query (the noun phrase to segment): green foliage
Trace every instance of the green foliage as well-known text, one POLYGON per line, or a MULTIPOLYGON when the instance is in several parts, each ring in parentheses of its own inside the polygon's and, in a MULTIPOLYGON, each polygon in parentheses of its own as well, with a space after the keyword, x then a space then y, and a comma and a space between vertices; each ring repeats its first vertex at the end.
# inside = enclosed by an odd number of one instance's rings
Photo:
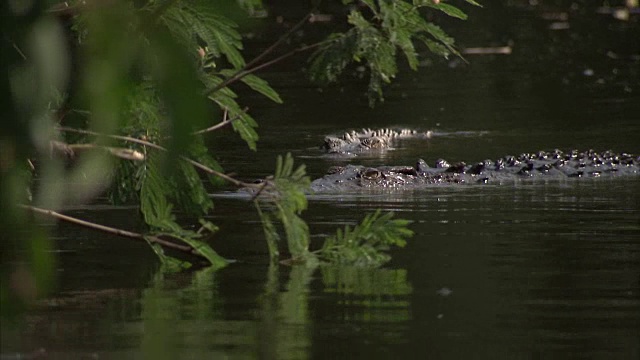
POLYGON ((288 247, 293 259, 297 261, 306 261, 312 258, 309 248, 309 227, 300 215, 307 207, 307 200, 305 194, 310 185, 310 180, 306 174, 304 164, 294 169, 294 159, 289 152, 285 157, 279 156, 277 158, 275 175, 265 183, 264 196, 258 196, 254 202, 263 222, 263 227, 269 246, 270 254, 272 259, 277 258, 278 254, 275 242, 280 238, 273 221, 278 220, 283 226, 288 247))
MULTIPOLYGON (((167 236, 191 246, 194 250, 208 260, 213 267, 225 267, 228 262, 221 257, 207 244, 201 240, 205 233, 185 229, 177 223, 173 210, 173 204, 180 204, 183 211, 188 211, 190 215, 202 216, 214 206, 193 166, 183 161, 179 161, 179 172, 168 178, 160 172, 160 154, 151 154, 145 164, 145 170, 140 181, 140 208, 146 223, 150 226, 152 235, 159 236, 167 236)), ((201 218, 199 219, 204 228, 212 233, 218 228, 201 218)), ((169 262, 166 255, 155 246, 155 252, 165 263, 169 262)))
POLYGON ((331 263, 358 266, 379 266, 390 260, 390 256, 386 253, 392 246, 404 247, 406 243, 406 238, 412 237, 413 233, 407 226, 411 221, 400 219, 393 219, 393 213, 382 214, 380 210, 366 216, 360 224, 353 227, 345 226, 344 230, 338 229, 336 235, 327 239, 318 253, 320 258, 331 263))
POLYGON ((229 63, 236 69, 243 68, 245 62, 240 52, 243 48, 241 35, 237 32, 237 25, 227 18, 213 12, 211 7, 201 5, 196 2, 180 1, 176 6, 172 6, 161 16, 160 20, 185 47, 191 50, 191 54, 196 57, 198 48, 205 50, 205 57, 211 60, 224 56, 229 63))
MULTIPOLYGON (((416 70, 419 63, 418 54, 414 42, 424 43, 429 51, 439 56, 447 57, 451 54, 459 55, 454 46, 454 40, 436 25, 426 20, 422 9, 429 8, 438 10, 449 16, 464 20, 468 17, 461 9, 442 1, 422 0, 407 1, 401 0, 369 0, 360 2, 366 6, 366 11, 352 8, 347 20, 352 27, 343 33, 333 33, 327 40, 310 58, 310 75, 312 80, 324 83, 334 82, 352 61, 365 64, 369 71, 369 84, 368 89, 370 105, 373 106, 377 100, 383 100, 382 87, 396 76, 398 70, 396 60, 398 49, 403 53, 411 69, 416 70)), ((464 0, 469 4, 480 6, 476 1, 464 0)), ((346 4, 354 2, 349 0, 342 0, 346 4)))
MULTIPOLYGON (((241 35, 237 30, 237 25, 227 18, 212 11, 212 7, 195 2, 181 1, 175 6, 171 7, 160 17, 160 21, 194 57, 201 57, 196 61, 200 64, 199 75, 200 81, 205 85, 207 96, 223 110, 227 111, 230 118, 235 120, 231 125, 252 150, 256 150, 258 135, 256 131, 257 123, 238 103, 236 93, 229 88, 225 82, 242 72, 245 62, 240 52, 243 48, 241 35), (224 63, 232 66, 225 69, 224 63)), ((252 74, 243 74, 239 79, 251 88, 277 103, 283 103, 276 91, 269 86, 267 82, 252 74)), ((257 11, 260 5, 254 0, 241 4, 251 11, 257 11)), ((175 91, 183 91, 178 86, 175 91)))
POLYGON ((356 50, 357 33, 353 30, 343 33, 333 33, 327 39, 311 57, 309 73, 312 80, 324 84, 337 82, 339 77, 342 73, 353 60, 353 54, 356 50))
MULTIPOLYGON (((204 219, 213 208, 203 176, 216 186, 222 169, 206 147, 202 130, 212 126, 211 119, 221 119, 224 112, 233 128, 254 151, 258 143, 257 122, 247 112, 232 87, 242 84, 277 103, 283 102, 278 93, 249 69, 242 55, 242 38, 236 24, 207 5, 207 1, 167 1, 114 1, 107 6, 91 7, 73 17, 81 54, 73 72, 78 75, 77 88, 65 90, 70 63, 64 30, 42 2, 35 2, 33 12, 8 17, 0 23, 3 39, 0 56, 3 119, 15 120, 1 122, 0 151, 0 225, 3 230, 0 305, 3 316, 9 315, 52 283, 54 258, 41 220, 26 212, 23 205, 35 204, 54 211, 68 203, 89 202, 111 185, 111 199, 117 202, 139 201, 140 211, 148 227, 146 238, 166 269, 178 271, 192 265, 167 255, 156 240, 169 240, 186 245, 217 269, 229 263, 208 246, 205 238, 218 228, 204 219), (119 146, 144 154, 144 161, 119 160, 102 151, 80 158, 72 166, 50 156, 52 140, 91 142, 95 146, 119 146), (78 122, 87 135, 60 134, 60 126, 70 126, 54 115, 61 110, 82 114, 78 122), (29 191, 32 181, 26 159, 38 157, 39 186, 33 196, 29 191), (199 220, 201 227, 198 231, 186 229, 176 221, 177 212, 199 220), (204 175, 198 172, 196 164, 213 170, 204 175), (60 101, 55 94, 70 94, 71 98, 60 101), (71 182, 75 191, 63 191, 71 182), (59 104, 61 108, 51 108, 50 104, 59 104)), ((348 17, 350 30, 330 35, 311 58, 311 75, 316 81, 335 82, 354 60, 369 68, 369 88, 371 99, 382 98, 382 87, 397 75, 396 55, 401 52, 414 70, 420 61, 416 42, 421 42, 438 55, 456 54, 453 41, 442 29, 424 19, 423 8, 433 9, 461 19, 467 16, 448 3, 428 1, 363 1, 367 9, 353 8, 348 17)), ((392 214, 377 213, 367 216, 361 225, 339 231, 316 252, 310 252, 310 231, 301 214, 308 206, 305 194, 311 185, 304 166, 295 167, 292 156, 278 157, 275 173, 255 200, 272 260, 279 257, 278 241, 284 237, 293 260, 313 265, 318 258, 331 263, 376 267, 388 260, 387 250, 392 246, 402 246, 411 234, 406 220, 392 220, 392 214)), ((263 10, 260 0, 241 0, 242 6, 256 14, 263 10)))
MULTIPOLYGON (((264 80, 252 74, 248 74, 241 78, 240 80, 252 89, 268 98, 273 101, 281 105, 283 102, 278 93, 264 80)), ((224 70, 220 73, 229 77, 231 77, 234 75, 230 70, 224 70)))
POLYGON ((329 263, 334 264, 373 267, 379 266, 391 259, 386 252, 393 246, 404 247, 407 239, 414 234, 408 227, 410 221, 400 219, 393 219, 393 213, 382 214, 380 210, 372 214, 367 215, 361 223, 351 228, 347 226, 344 230, 338 229, 337 234, 327 239, 321 249, 313 253, 309 252, 309 228, 300 215, 307 207, 306 192, 310 184, 309 179, 306 175, 304 165, 294 169, 293 157, 289 153, 284 157, 277 157, 276 172, 272 178, 267 179, 254 202, 261 220, 272 260, 276 260, 279 255, 277 243, 281 237, 275 222, 277 220, 283 227, 289 251, 293 261, 315 262, 316 256, 329 263))

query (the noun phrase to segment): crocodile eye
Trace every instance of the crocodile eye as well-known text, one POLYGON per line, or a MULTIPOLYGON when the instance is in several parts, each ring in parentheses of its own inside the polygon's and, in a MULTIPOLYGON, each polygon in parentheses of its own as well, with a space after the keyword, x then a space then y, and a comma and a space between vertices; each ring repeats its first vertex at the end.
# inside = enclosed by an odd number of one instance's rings
POLYGON ((362 174, 361 175, 362 178, 372 180, 380 178, 382 175, 382 173, 377 169, 373 168, 369 168, 369 169, 364 170, 362 174))
POLYGON ((344 168, 343 166, 331 166, 327 171, 327 175, 335 174, 343 172, 344 168))

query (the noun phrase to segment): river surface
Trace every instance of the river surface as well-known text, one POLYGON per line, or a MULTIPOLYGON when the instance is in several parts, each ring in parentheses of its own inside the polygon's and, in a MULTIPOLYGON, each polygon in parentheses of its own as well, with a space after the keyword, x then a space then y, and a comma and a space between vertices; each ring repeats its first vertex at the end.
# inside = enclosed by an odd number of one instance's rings
MULTIPOLYGON (((424 190, 312 195, 304 216, 310 226, 314 248, 338 227, 359 222, 366 213, 382 208, 410 221, 415 235, 404 249, 393 250, 393 261, 379 269, 269 266, 263 233, 251 203, 226 188, 214 191, 216 207, 210 219, 222 229, 211 241, 216 251, 238 262, 218 272, 204 271, 170 275, 159 273, 156 258, 145 245, 60 223, 57 233, 59 283, 56 295, 27 315, 26 322, 16 331, 2 333, 3 353, 43 351, 53 359, 283 359, 328 358, 540 359, 555 358, 608 359, 640 359, 640 176, 624 178, 570 179, 481 186, 443 186, 424 190)), ((276 105, 248 93, 244 99, 260 125, 259 152, 253 153, 227 133, 210 141, 226 170, 248 180, 272 174, 276 156, 290 151, 314 179, 321 176, 329 166, 348 163, 375 165, 413 165, 420 157, 431 163, 439 158, 470 163, 484 159, 557 148, 640 153, 640 19, 633 13, 626 22, 595 8, 549 9, 504 1, 512 6, 489 5, 472 11, 467 22, 446 21, 445 25, 462 48, 511 45, 511 55, 466 55, 468 65, 458 59, 425 61, 419 72, 405 71, 385 92, 385 102, 371 109, 363 95, 365 83, 348 77, 344 84, 321 90, 307 82, 297 68, 300 57, 261 73, 281 93, 286 105, 276 105), (318 148, 324 136, 364 127, 410 127, 444 134, 428 140, 403 141, 390 151, 350 157, 326 156, 318 148)), ((135 209, 89 206, 69 211, 72 215, 136 230, 141 225, 135 209)), ((269 39, 255 38, 253 46, 267 46, 269 39)))

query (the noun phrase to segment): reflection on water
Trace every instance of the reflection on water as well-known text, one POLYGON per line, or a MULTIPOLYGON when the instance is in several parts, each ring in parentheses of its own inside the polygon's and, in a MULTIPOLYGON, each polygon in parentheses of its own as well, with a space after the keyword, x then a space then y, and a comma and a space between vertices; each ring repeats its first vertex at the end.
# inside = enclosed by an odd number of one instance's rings
MULTIPOLYGON (((79 263, 90 266, 94 275, 104 268, 101 283, 95 284, 96 276, 66 273, 66 290, 46 301, 28 317, 24 327, 13 332, 2 330, 3 355, 13 351, 30 355, 42 348, 51 359, 160 359, 243 358, 288 359, 357 357, 368 358, 402 357, 413 358, 425 353, 440 358, 493 358, 496 353, 518 358, 567 354, 582 358, 636 358, 639 353, 640 297, 640 181, 639 177, 519 185, 447 187, 417 191, 313 197, 307 215, 315 246, 339 225, 356 223, 367 212, 380 208, 401 212, 399 216, 412 220, 416 235, 403 250, 395 251, 389 268, 373 269, 325 266, 313 267, 268 266, 265 262, 267 251, 246 200, 233 197, 216 198, 221 228, 220 239, 232 244, 223 254, 241 262, 215 273, 207 270, 170 276, 154 269, 145 283, 137 286, 128 270, 144 267, 110 266, 109 254, 79 263)), ((81 271, 75 263, 97 244, 86 242, 64 245, 75 254, 61 264, 61 273, 81 271)), ((136 243, 117 243, 119 249, 139 249, 136 243)), ((69 241, 71 234, 59 241, 69 241)))
POLYGON ((321 268, 323 284, 325 287, 324 292, 337 295, 337 303, 344 312, 333 314, 341 320, 396 323, 406 322, 411 319, 409 296, 412 292, 412 288, 407 279, 407 273, 405 269, 366 269, 351 267, 343 267, 325 266, 321 268))
MULTIPOLYGON (((302 359, 310 357, 314 336, 330 337, 339 325, 356 324, 362 325, 386 323, 392 326, 386 328, 387 341, 405 342, 407 323, 411 318, 409 296, 412 290, 408 282, 406 270, 345 268, 324 265, 319 269, 315 266, 298 266, 288 269, 273 265, 268 267, 266 279, 256 295, 242 311, 246 314, 237 318, 224 311, 228 301, 233 307, 238 299, 219 291, 218 274, 206 269, 190 274, 167 275, 159 271, 154 275, 148 287, 141 293, 124 289, 66 293, 43 304, 49 311, 28 316, 29 327, 24 332, 40 342, 23 344, 38 349, 49 358, 58 359, 82 358, 155 359, 251 358, 280 359, 302 359), (311 297, 311 283, 318 271, 323 293, 329 294, 334 307, 343 310, 333 311, 317 325, 311 308, 316 302, 311 297), (57 319, 56 312, 49 314, 55 308, 62 317, 57 319), (279 273, 287 269, 288 276, 279 273), (337 325, 328 328, 328 322, 337 325), (321 329, 314 334, 313 327, 321 329)), ((3 347, 12 348, 7 338, 3 338, 3 347)))

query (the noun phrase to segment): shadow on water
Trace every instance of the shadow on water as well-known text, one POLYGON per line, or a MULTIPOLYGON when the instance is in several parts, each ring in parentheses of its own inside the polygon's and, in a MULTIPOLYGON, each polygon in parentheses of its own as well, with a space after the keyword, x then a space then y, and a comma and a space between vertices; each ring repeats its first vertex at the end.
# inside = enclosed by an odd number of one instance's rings
MULTIPOLYGON (((557 357, 634 359, 640 357, 640 183, 637 177, 517 183, 495 186, 436 187, 418 191, 400 191, 312 196, 305 218, 309 223, 315 248, 339 226, 352 225, 377 208, 391 210, 412 221, 415 234, 405 249, 394 251, 392 264, 383 269, 269 267, 262 229, 250 203, 232 193, 215 194, 216 209, 210 219, 222 229, 210 242, 224 257, 238 259, 240 263, 215 273, 206 271, 163 276, 147 246, 62 225, 56 240, 60 248, 59 292, 28 315, 25 325, 12 333, 2 330, 2 354, 38 355, 41 348, 53 359, 330 358, 553 358, 557 357)), ((555 6, 531 6, 529 1, 487 2, 484 9, 471 11, 469 21, 444 24, 462 47, 511 46, 511 54, 468 56, 469 65, 452 58, 449 62, 430 61, 417 73, 405 71, 387 91, 385 104, 369 109, 360 81, 347 78, 346 84, 320 90, 301 79, 297 63, 283 64, 263 74, 282 94, 286 105, 276 106, 248 94, 252 115, 261 121, 260 153, 253 153, 226 133, 210 142, 226 169, 250 180, 272 174, 276 156, 290 151, 314 178, 322 175, 329 166, 348 163, 371 165, 413 165, 419 157, 430 163, 439 158, 468 162, 540 150, 580 148, 640 153, 640 21, 635 13, 623 22, 585 2, 553 2, 555 6), (427 141, 406 141, 387 152, 347 157, 325 156, 318 148, 325 135, 366 127, 408 127, 451 134, 470 133, 478 136, 437 136, 427 141)), ((135 209, 85 209, 72 211, 134 229, 139 225, 135 209)))

